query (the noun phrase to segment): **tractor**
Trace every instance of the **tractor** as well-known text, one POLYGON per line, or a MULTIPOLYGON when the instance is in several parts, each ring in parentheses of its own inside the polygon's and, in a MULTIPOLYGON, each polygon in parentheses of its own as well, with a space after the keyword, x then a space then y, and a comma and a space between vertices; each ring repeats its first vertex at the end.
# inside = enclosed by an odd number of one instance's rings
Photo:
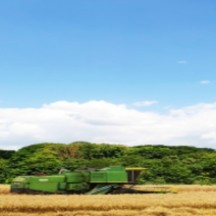
POLYGON ((34 193, 57 194, 99 194, 116 193, 120 193, 124 192, 123 187, 125 184, 134 185, 136 181, 140 174, 145 168, 125 168, 121 166, 112 166, 101 169, 79 169, 71 171, 64 169, 60 170, 59 174, 55 175, 27 176, 19 176, 13 179, 11 186, 11 192, 20 193, 34 193))

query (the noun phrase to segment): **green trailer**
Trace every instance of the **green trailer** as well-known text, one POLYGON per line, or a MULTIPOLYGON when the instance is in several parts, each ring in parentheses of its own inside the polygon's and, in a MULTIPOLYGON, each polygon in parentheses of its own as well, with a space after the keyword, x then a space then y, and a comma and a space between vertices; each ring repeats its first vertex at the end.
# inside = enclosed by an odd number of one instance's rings
POLYGON ((20 193, 53 193, 90 194, 104 194, 113 192, 119 190, 123 185, 128 184, 134 184, 141 171, 145 168, 125 168, 121 166, 112 166, 106 168, 95 170, 91 169, 70 171, 66 170, 61 170, 58 175, 44 176, 19 176, 15 178, 12 182, 11 187, 11 192, 20 193))

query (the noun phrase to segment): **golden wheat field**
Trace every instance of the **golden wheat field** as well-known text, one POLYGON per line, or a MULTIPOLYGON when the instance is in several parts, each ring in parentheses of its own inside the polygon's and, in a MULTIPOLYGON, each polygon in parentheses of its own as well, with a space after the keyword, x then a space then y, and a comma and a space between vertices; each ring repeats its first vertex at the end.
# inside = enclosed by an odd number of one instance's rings
MULTIPOLYGON (((34 216, 43 215, 52 216, 50 215, 59 216, 138 216, 142 215, 151 216, 209 216, 216 216, 216 186, 200 186, 196 185, 190 186, 169 186, 172 191, 177 191, 177 193, 153 194, 149 193, 145 194, 133 194, 111 195, 25 195, 9 194, 9 186, 5 185, 0 185, 0 216, 34 216)), ((154 189, 162 186, 136 186, 141 190, 147 190, 154 189)))

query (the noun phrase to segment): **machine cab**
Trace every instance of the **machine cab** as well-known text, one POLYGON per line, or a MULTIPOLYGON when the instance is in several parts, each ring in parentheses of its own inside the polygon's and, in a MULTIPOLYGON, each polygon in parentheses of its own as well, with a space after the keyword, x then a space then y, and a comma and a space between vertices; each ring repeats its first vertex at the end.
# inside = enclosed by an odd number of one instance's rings
POLYGON ((128 177, 128 183, 131 184, 135 184, 137 179, 142 171, 146 169, 145 168, 137 167, 128 167, 124 169, 126 170, 128 177))

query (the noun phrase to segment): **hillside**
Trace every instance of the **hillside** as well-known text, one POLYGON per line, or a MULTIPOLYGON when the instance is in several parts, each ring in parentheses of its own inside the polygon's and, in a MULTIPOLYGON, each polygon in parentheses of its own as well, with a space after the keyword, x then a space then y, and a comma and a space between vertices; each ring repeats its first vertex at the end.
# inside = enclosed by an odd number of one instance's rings
POLYGON ((51 174, 58 173, 59 169, 62 167, 72 170, 79 168, 91 167, 100 168, 112 165, 124 165, 122 166, 144 167, 148 169, 142 174, 139 180, 140 183, 152 183, 163 184, 167 183, 190 184, 211 184, 216 183, 216 152, 212 149, 191 147, 185 146, 173 147, 162 145, 147 145, 132 147, 127 147, 122 145, 97 144, 85 142, 76 142, 69 144, 64 144, 44 143, 27 146, 17 151, 0 151, 0 183, 5 183, 10 182, 12 178, 18 175, 51 174))

